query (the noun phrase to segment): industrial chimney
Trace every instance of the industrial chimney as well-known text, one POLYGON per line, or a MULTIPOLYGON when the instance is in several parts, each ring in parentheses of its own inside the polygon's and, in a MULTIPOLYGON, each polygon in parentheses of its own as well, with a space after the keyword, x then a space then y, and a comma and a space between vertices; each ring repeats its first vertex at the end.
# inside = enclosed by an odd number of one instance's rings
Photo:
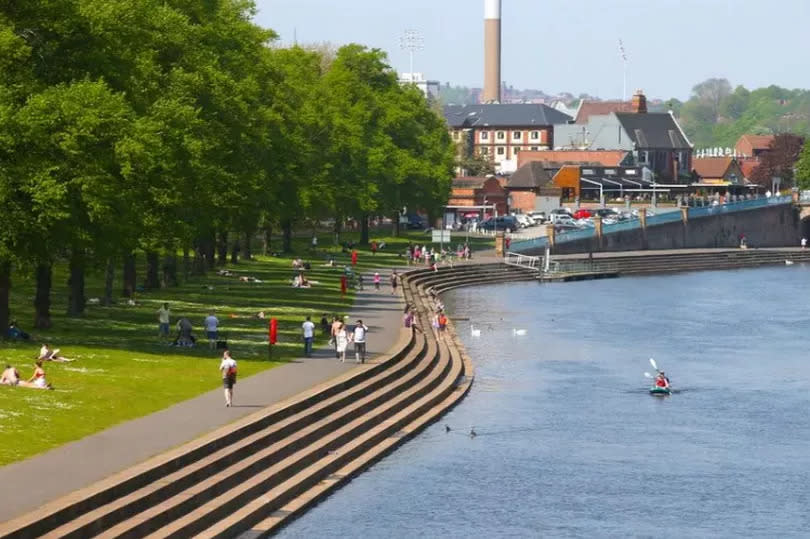
POLYGON ((485 0, 485 41, 484 86, 481 100, 485 103, 501 102, 501 0, 485 0))

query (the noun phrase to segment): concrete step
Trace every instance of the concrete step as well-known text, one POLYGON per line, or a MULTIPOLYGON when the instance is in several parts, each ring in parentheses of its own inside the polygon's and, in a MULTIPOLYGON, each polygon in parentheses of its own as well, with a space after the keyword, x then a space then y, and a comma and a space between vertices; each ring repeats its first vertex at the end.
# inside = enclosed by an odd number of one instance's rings
POLYGON ((440 355, 450 368, 449 374, 429 393, 388 419, 380 428, 369 431, 355 441, 345 455, 332 455, 319 464, 319 470, 304 470, 286 484, 282 484, 241 508, 231 518, 219 522, 198 536, 211 537, 232 536, 264 521, 267 517, 287 506, 294 506, 297 499, 314 499, 311 489, 317 488, 322 481, 337 473, 351 475, 353 467, 361 469, 369 464, 375 458, 381 457, 389 446, 401 441, 398 437, 406 435, 403 431, 408 425, 421 419, 427 421, 430 417, 429 412, 447 398, 456 390, 456 382, 463 373, 463 363, 452 357, 443 345, 444 349, 440 355), (310 485, 309 488, 296 494, 302 484, 310 485))
MULTIPOLYGON (((246 529, 269 513, 261 514, 261 511, 273 511, 338 469, 357 455, 359 450, 365 450, 372 446, 376 436, 385 434, 391 419, 421 400, 445 380, 451 363, 437 353, 435 344, 431 338, 428 342, 428 357, 422 362, 429 363, 430 373, 411 387, 383 405, 373 409, 319 441, 316 445, 303 448, 295 454, 255 474, 216 497, 208 497, 204 503, 182 517, 162 527, 149 537, 188 537, 196 534, 234 536, 230 528, 237 527, 246 529)), ((119 537, 105 534, 100 537, 119 537)))

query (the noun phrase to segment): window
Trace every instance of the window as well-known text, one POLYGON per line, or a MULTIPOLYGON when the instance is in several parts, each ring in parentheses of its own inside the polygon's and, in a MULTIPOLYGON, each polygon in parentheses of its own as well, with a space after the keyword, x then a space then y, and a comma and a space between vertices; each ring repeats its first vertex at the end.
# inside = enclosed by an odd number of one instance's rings
POLYGON ((485 147, 481 147, 483 148, 480 148, 480 154, 483 155, 488 155, 489 151, 489 148, 485 147))
POLYGON ((513 139, 521 139, 522 135, 522 132, 520 131, 514 131, 513 134, 513 139))
POLYGON ((649 163, 649 152, 645 151, 639 151, 638 154, 638 158, 639 164, 644 165, 650 164, 649 163))
POLYGON ((532 131, 531 134, 531 139, 536 140, 540 138, 540 134, 539 131, 532 131))
POLYGON ((488 140, 489 138, 489 134, 487 131, 483 131, 482 133, 481 131, 481 140, 488 140))
POLYGON ((501 147, 498 147, 497 150, 497 155, 504 155, 505 153, 505 148, 501 147))
POLYGON ((501 131, 499 131, 496 136, 498 140, 504 140, 505 138, 505 132, 501 131))
POLYGON ((614 169, 605 169, 604 173, 607 175, 611 175, 612 176, 616 175, 616 170, 614 169))
POLYGON ((594 173, 593 169, 582 169, 582 174, 589 175, 593 175, 594 173))
POLYGON ((537 146, 533 146, 532 148, 531 146, 531 151, 538 151, 539 148, 537 146))
POLYGON ((521 150, 521 148, 519 147, 515 147, 513 151, 514 155, 517 156, 517 155, 521 150))
POLYGON ((457 141, 458 139, 459 141, 460 133, 458 131, 454 131, 453 134, 453 139, 457 141))

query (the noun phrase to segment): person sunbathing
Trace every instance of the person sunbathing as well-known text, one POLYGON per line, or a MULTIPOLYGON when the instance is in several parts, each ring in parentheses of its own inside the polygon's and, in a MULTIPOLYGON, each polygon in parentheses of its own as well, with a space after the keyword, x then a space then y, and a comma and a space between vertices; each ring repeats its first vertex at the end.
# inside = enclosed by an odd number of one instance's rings
POLYGON ((17 386, 20 381, 19 373, 15 368, 8 364, 7 363, 5 369, 0 377, 0 385, 4 385, 17 386))
POLYGON ((44 369, 42 367, 43 360, 37 360, 35 364, 35 369, 31 377, 28 381, 19 383, 20 386, 42 389, 53 389, 51 385, 47 382, 44 369))
POLYGON ((51 350, 47 344, 42 344, 39 355, 39 360, 45 361, 64 362, 70 362, 75 360, 70 359, 63 356, 59 355, 60 349, 55 349, 51 350))

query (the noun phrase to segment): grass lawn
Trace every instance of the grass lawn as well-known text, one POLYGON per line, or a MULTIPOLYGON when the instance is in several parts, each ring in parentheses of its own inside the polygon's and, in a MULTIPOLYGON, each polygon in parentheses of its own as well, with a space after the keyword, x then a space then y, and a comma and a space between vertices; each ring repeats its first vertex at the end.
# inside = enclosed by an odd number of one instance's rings
MULTIPOLYGON (((340 297, 339 280, 349 256, 332 246, 330 233, 319 234, 319 252, 309 251, 310 236, 294 240, 295 253, 281 257, 260 257, 256 260, 227 266, 235 275, 248 275, 263 281, 259 283, 240 282, 238 277, 219 276, 213 271, 203 277, 196 277, 179 287, 137 294, 135 307, 122 301, 111 307, 88 305, 84 318, 73 319, 63 316, 67 306, 66 264, 55 265, 52 296, 53 330, 32 332, 34 278, 20 273, 13 275, 12 314, 23 329, 34 335, 29 343, 0 343, 1 362, 15 365, 23 379, 29 378, 42 341, 61 349, 63 355, 77 360, 71 363, 44 363, 48 381, 56 388, 52 391, 0 386, 0 466, 19 460, 134 418, 148 414, 221 386, 218 368, 221 351, 208 350, 201 323, 207 314, 214 309, 233 355, 238 362, 241 379, 298 356, 301 352, 300 325, 308 314, 317 325, 322 313, 343 315, 351 308, 353 293, 340 297), (195 326, 196 348, 174 348, 157 337, 157 310, 164 301, 169 302, 172 313, 172 337, 177 316, 187 316, 195 326), (289 285, 293 274, 290 260, 298 255, 313 264, 306 278, 320 283, 308 289, 294 289, 289 285), (269 362, 267 347, 267 321, 254 316, 260 311, 279 320, 279 341, 269 362), (335 257, 337 267, 328 267, 323 264, 330 255, 335 257)), ((374 240, 387 242, 386 248, 373 257, 367 248, 358 248, 360 271, 404 265, 403 253, 409 240, 423 244, 430 236, 414 232, 399 238, 372 236, 374 240)), ((87 275, 86 297, 102 297, 103 276, 101 271, 87 275)), ((474 248, 491 248, 492 240, 478 239, 470 241, 474 248)), ((341 239, 356 239, 358 235, 349 233, 341 239)))

